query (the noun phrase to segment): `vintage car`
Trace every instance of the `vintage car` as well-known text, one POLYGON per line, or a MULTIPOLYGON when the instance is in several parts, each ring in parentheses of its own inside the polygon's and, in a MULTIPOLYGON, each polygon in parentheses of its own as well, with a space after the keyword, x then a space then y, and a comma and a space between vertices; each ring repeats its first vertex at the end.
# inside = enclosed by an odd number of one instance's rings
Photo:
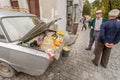
POLYGON ((58 59, 60 56, 60 52, 61 52, 64 45, 65 35, 63 32, 54 30, 49 28, 49 27, 53 25, 57 20, 52 21, 48 23, 46 23, 38 19, 35 15, 26 13, 11 11, 4 10, 0 10, 0 75, 4 77, 10 77, 14 76, 16 72, 23 72, 28 74, 37 76, 43 74, 46 70, 50 64, 50 61, 53 60, 53 56, 54 57, 58 59), (60 41, 56 42, 56 46, 54 45, 52 40, 56 40, 58 37, 60 41), (38 38, 38 42, 37 40, 38 38))

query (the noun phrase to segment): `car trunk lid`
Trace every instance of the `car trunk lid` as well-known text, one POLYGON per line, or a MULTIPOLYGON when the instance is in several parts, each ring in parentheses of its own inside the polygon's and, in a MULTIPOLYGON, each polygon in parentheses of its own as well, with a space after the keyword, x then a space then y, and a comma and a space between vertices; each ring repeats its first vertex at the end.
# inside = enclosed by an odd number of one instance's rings
POLYGON ((24 41, 25 42, 37 36, 46 30, 50 30, 49 27, 62 18, 57 18, 59 19, 56 19, 48 23, 42 22, 40 23, 30 31, 22 38, 21 37, 20 41, 24 41))

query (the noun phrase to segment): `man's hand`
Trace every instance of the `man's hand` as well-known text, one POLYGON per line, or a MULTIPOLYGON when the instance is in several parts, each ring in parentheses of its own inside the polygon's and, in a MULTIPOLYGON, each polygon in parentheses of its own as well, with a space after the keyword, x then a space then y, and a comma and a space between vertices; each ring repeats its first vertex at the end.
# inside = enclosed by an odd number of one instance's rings
POLYGON ((110 45, 112 49, 114 46, 114 44, 112 43, 110 45))
POLYGON ((110 44, 109 43, 105 43, 105 46, 109 48, 110 48, 110 44))
POLYGON ((109 48, 113 48, 114 46, 114 44, 112 43, 105 43, 105 46, 109 48))

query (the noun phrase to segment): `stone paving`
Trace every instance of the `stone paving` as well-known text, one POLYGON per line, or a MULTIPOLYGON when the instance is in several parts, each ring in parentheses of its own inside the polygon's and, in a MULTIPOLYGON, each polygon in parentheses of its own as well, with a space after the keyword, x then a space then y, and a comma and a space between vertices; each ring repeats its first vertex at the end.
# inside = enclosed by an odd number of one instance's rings
POLYGON ((119 53, 120 48, 120 44, 116 45, 112 52, 109 63, 108 68, 106 68, 106 69, 100 66, 98 67, 94 66, 91 61, 92 60, 94 56, 93 54, 93 50, 91 51, 86 51, 85 49, 88 43, 89 34, 89 30, 85 31, 81 31, 79 32, 79 36, 75 44, 73 46, 72 44, 72 49, 70 54, 69 57, 65 58, 63 58, 60 60, 56 62, 48 68, 44 75, 38 77, 34 77, 23 73, 18 73, 15 77, 11 78, 4 78, 0 77, 0 80, 120 80, 120 51, 119 53))

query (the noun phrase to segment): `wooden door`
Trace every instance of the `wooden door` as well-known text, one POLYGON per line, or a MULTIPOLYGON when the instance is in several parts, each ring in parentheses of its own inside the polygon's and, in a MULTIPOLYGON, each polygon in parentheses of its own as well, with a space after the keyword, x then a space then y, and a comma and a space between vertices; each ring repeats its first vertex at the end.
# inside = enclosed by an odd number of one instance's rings
POLYGON ((40 10, 39 5, 39 0, 27 0, 28 2, 29 9, 30 13, 37 15, 39 18, 40 16, 40 12, 39 8, 40 10))

